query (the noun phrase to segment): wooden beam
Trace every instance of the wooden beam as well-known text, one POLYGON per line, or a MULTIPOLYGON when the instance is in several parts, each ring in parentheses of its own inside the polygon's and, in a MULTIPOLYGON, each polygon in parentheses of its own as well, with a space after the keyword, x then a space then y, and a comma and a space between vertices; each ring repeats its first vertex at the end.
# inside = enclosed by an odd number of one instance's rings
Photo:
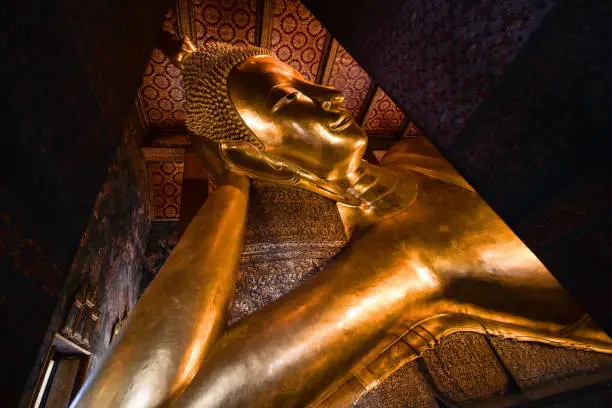
POLYGON ((193 150, 190 149, 185 152, 184 159, 184 167, 182 189, 180 214, 179 218, 178 227, 179 236, 181 236, 204 203, 208 196, 208 176, 202 168, 196 154, 193 150))
POLYGON ((395 140, 400 140, 404 135, 410 123, 410 121, 406 116, 405 112, 403 121, 398 130, 398 131, 394 137, 395 140))
POLYGON ((386 135, 368 135, 368 142, 367 149, 372 151, 377 150, 387 150, 398 141, 393 138, 386 135))
POLYGON ((142 129, 144 134, 149 128, 148 116, 146 114, 144 107, 144 103, 142 97, 140 86, 137 91, 134 99, 135 109, 142 129))
POLYGON ((357 116, 356 120, 359 126, 363 126, 366 117, 373 99, 376 93, 378 87, 372 79, 372 81, 368 89, 366 96, 357 116))
POLYGON ((184 37, 188 37, 194 41, 196 40, 195 36, 196 36, 195 24, 194 7, 193 0, 176 0, 176 15, 178 28, 179 32, 179 36, 184 37))
POLYGON ((328 65, 333 65, 333 59, 330 64, 330 53, 332 45, 334 41, 333 38, 329 32, 327 32, 324 43, 322 51, 322 55, 319 64, 315 81, 315 83, 320 84, 322 83, 325 72, 328 65))
POLYGON ((331 77, 337 54, 339 47, 339 43, 333 38, 332 42, 324 71, 323 76, 321 83, 324 85, 329 85, 331 77))
POLYGON ((257 12, 256 19, 256 24, 255 41, 256 45, 265 48, 270 48, 270 41, 273 23, 273 17, 275 6, 275 0, 257 0, 256 7, 257 12))
POLYGON ((184 148, 166 148, 146 147, 141 148, 143 157, 146 162, 167 162, 180 163, 184 162, 185 150, 184 148))

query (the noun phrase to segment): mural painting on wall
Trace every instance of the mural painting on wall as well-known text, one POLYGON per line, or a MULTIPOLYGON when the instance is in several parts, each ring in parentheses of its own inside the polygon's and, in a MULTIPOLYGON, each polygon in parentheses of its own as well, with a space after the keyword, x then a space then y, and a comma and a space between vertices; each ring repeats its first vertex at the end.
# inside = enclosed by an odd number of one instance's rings
POLYGON ((170 254, 178 242, 178 222, 165 221, 167 222, 153 222, 151 226, 151 230, 148 238, 147 247, 142 264, 142 278, 140 288, 141 295, 159 271, 170 254))
POLYGON ((404 137, 421 136, 422 136, 422 132, 417 128, 414 122, 410 122, 407 127, 403 135, 404 137))
MULTIPOLYGON (((60 249, 54 243, 44 239, 44 233, 33 219, 30 212, 24 209, 21 200, 17 200, 14 194, 0 185, 0 332, 3 336, 3 346, 6 351, 0 376, 0 384, 4 384, 0 391, 0 401, 9 405, 18 395, 30 375, 31 365, 36 363, 40 342, 45 335, 49 320, 60 293, 65 272, 69 265, 69 255, 60 249), (65 264, 57 262, 63 258, 65 264)), ((32 385, 37 375, 33 375, 32 385)))
POLYGON ((97 294, 98 319, 87 345, 92 357, 89 369, 93 369, 109 345, 114 323, 127 307, 132 307, 138 299, 141 269, 140 265, 150 227, 147 188, 148 178, 145 162, 138 147, 141 135, 135 113, 130 118, 123 132, 114 161, 108 168, 107 176, 96 198, 91 215, 84 231, 54 311, 25 388, 24 397, 33 392, 38 374, 55 333, 60 332, 67 319, 69 325, 71 307, 80 290, 86 285, 97 294))
POLYGON ((97 290, 86 284, 82 289, 78 291, 68 313, 64 325, 59 332, 66 338, 88 350, 90 349, 91 341, 93 336, 98 329, 100 314, 97 290))
POLYGON ((59 323, 69 313, 66 308, 76 290, 83 284, 88 284, 97 290, 100 313, 98 328, 91 337, 92 369, 109 344, 113 331, 113 325, 123 314, 126 309, 133 306, 138 298, 141 275, 140 264, 146 248, 146 241, 150 227, 148 212, 149 205, 146 187, 148 180, 145 162, 137 145, 138 141, 135 121, 133 117, 125 130, 114 162, 109 168, 107 177, 98 195, 90 218, 82 238, 68 277, 60 307, 55 314, 50 331, 58 331, 59 323))

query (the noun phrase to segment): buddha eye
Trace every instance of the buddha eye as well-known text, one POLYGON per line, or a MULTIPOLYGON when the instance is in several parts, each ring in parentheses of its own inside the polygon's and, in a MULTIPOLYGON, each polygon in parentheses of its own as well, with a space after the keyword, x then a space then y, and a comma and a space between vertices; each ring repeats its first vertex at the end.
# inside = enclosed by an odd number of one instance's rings
POLYGON ((286 95, 283 99, 285 103, 290 103, 298 99, 298 97, 300 93, 299 91, 295 90, 286 95))
POLYGON ((300 92, 294 89, 289 89, 284 92, 288 92, 278 100, 275 104, 272 109, 272 113, 277 111, 283 107, 288 105, 297 100, 300 93, 300 92))

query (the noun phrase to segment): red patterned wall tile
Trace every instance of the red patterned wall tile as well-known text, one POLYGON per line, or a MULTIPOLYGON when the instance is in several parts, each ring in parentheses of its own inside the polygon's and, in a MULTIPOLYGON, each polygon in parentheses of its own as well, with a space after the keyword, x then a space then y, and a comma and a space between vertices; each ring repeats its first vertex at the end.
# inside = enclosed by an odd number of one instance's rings
POLYGON ((180 214, 181 197, 184 163, 166 162, 157 163, 155 162, 148 163, 150 174, 152 198, 152 220, 178 219, 180 214))
POLYGON ((391 135, 396 134, 400 130, 405 117, 402 111, 381 88, 378 88, 372 101, 364 121, 363 128, 368 134, 376 135, 381 134, 391 135))
MULTIPOLYGON (((149 60, 146 65, 139 91, 145 118, 149 127, 154 128, 174 128, 184 122, 186 113, 181 72, 173 65, 161 50, 154 49, 149 60)), ((178 36, 178 28, 176 16, 171 8, 166 15, 161 29, 178 36)))
POLYGON ((256 11, 256 0, 194 0, 194 10, 196 29, 196 39, 199 44, 210 41, 220 41, 230 43, 236 45, 255 45, 256 11))
POLYGON ((176 128, 183 124, 186 116, 185 100, 183 88, 183 81, 181 71, 173 65, 161 50, 154 49, 150 58, 146 65, 140 90, 140 94, 143 105, 144 113, 150 128, 176 128))
MULTIPOLYGON (((186 114, 186 110, 182 74, 169 60, 160 49, 155 49, 146 65, 140 92, 144 113, 150 128, 179 128, 183 126, 186 114)), ((195 2, 194 10, 197 33, 197 42, 201 43, 209 41, 223 41, 238 45, 254 44, 255 40, 256 0, 232 0, 220 1, 200 0, 195 2)), ((163 29, 176 35, 178 31, 176 18, 173 13, 169 11, 162 25, 163 29)))
POLYGON ((275 6, 270 43, 270 47, 280 60, 292 66, 308 80, 314 81, 320 64, 327 31, 302 3, 297 0, 275 0, 275 6))
POLYGON ((348 108, 356 119, 366 98, 372 79, 360 66, 345 49, 339 46, 335 58, 333 62, 332 69, 327 85, 343 91, 345 99, 344 107, 348 108))

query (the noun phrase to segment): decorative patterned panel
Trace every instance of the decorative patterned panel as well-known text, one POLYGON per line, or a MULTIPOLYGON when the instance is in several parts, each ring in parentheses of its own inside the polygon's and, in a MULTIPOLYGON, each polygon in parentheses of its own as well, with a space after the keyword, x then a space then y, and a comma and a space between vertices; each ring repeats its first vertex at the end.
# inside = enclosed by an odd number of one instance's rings
POLYGON ((371 77, 367 74, 345 49, 339 46, 336 56, 334 60, 330 77, 327 84, 342 91, 345 98, 344 106, 349 109, 356 119, 365 100, 369 88, 372 81, 371 77))
POLYGON ((440 406, 436 403, 432 390, 428 385, 427 381, 419 370, 417 362, 414 362, 404 365, 400 368, 377 387, 372 390, 362 397, 353 407, 358 408, 380 408, 399 407, 422 408, 437 408, 440 406))
POLYGON ((179 69, 172 64, 162 51, 158 49, 154 49, 151 57, 146 66, 140 91, 144 112, 149 126, 155 128, 175 128, 181 126, 184 122, 186 114, 182 75, 179 69))
MULTIPOLYGON (((153 128, 179 128, 183 126, 186 114, 186 110, 182 76, 181 72, 168 59, 161 50, 155 48, 145 68, 140 93, 145 117, 149 126, 153 128)), ((238 45, 255 44, 256 0, 232 0, 220 1, 200 0, 195 2, 194 10, 197 34, 196 40, 200 44, 207 41, 223 41, 238 45)), ((178 31, 176 18, 172 12, 168 12, 162 26, 164 30, 176 35, 178 31)))
POLYGON ((612 356, 608 354, 589 352, 581 350, 569 349, 528 342, 514 341, 493 336, 489 338, 492 345, 507 368, 522 389, 538 386, 544 383, 550 383, 567 380, 573 377, 582 376, 599 370, 603 367, 609 368, 612 364, 612 356))
POLYGON ((251 186, 246 231, 235 295, 230 311, 229 324, 232 325, 249 314, 267 305, 301 284, 318 272, 319 267, 335 255, 346 242, 344 229, 335 204, 329 200, 309 191, 258 181, 254 181, 251 186))
POLYGON ((183 163, 170 162, 148 163, 152 188, 152 207, 151 211, 153 220, 165 220, 178 219, 180 212, 182 185, 184 165, 183 163))
POLYGON ((405 116, 402 111, 381 88, 378 88, 372 101, 364 121, 363 128, 368 134, 376 135, 381 134, 396 134, 400 129, 404 120, 405 116))
POLYGON ((423 361, 432 384, 439 393, 456 405, 480 399, 490 398, 501 395, 508 391, 509 379, 499 361, 483 335, 469 332, 463 332, 453 334, 441 340, 435 349, 426 350, 423 354, 423 361))
POLYGON ((321 24, 299 0, 276 0, 271 34, 270 47, 279 59, 293 67, 309 80, 314 81, 320 64, 327 31, 321 24))
MULTIPOLYGON (((149 127, 158 128, 175 128, 184 123, 186 113, 182 79, 182 74, 169 60, 161 50, 154 49, 150 58, 146 65, 141 86, 139 91, 145 118, 149 127)), ((178 31, 176 16, 170 10, 166 15, 162 26, 163 30, 177 35, 178 31)))
POLYGON ((256 9, 256 0, 194 0, 194 10, 196 29, 197 34, 196 39, 199 44, 210 41, 220 41, 230 43, 236 45, 255 45, 256 9))

